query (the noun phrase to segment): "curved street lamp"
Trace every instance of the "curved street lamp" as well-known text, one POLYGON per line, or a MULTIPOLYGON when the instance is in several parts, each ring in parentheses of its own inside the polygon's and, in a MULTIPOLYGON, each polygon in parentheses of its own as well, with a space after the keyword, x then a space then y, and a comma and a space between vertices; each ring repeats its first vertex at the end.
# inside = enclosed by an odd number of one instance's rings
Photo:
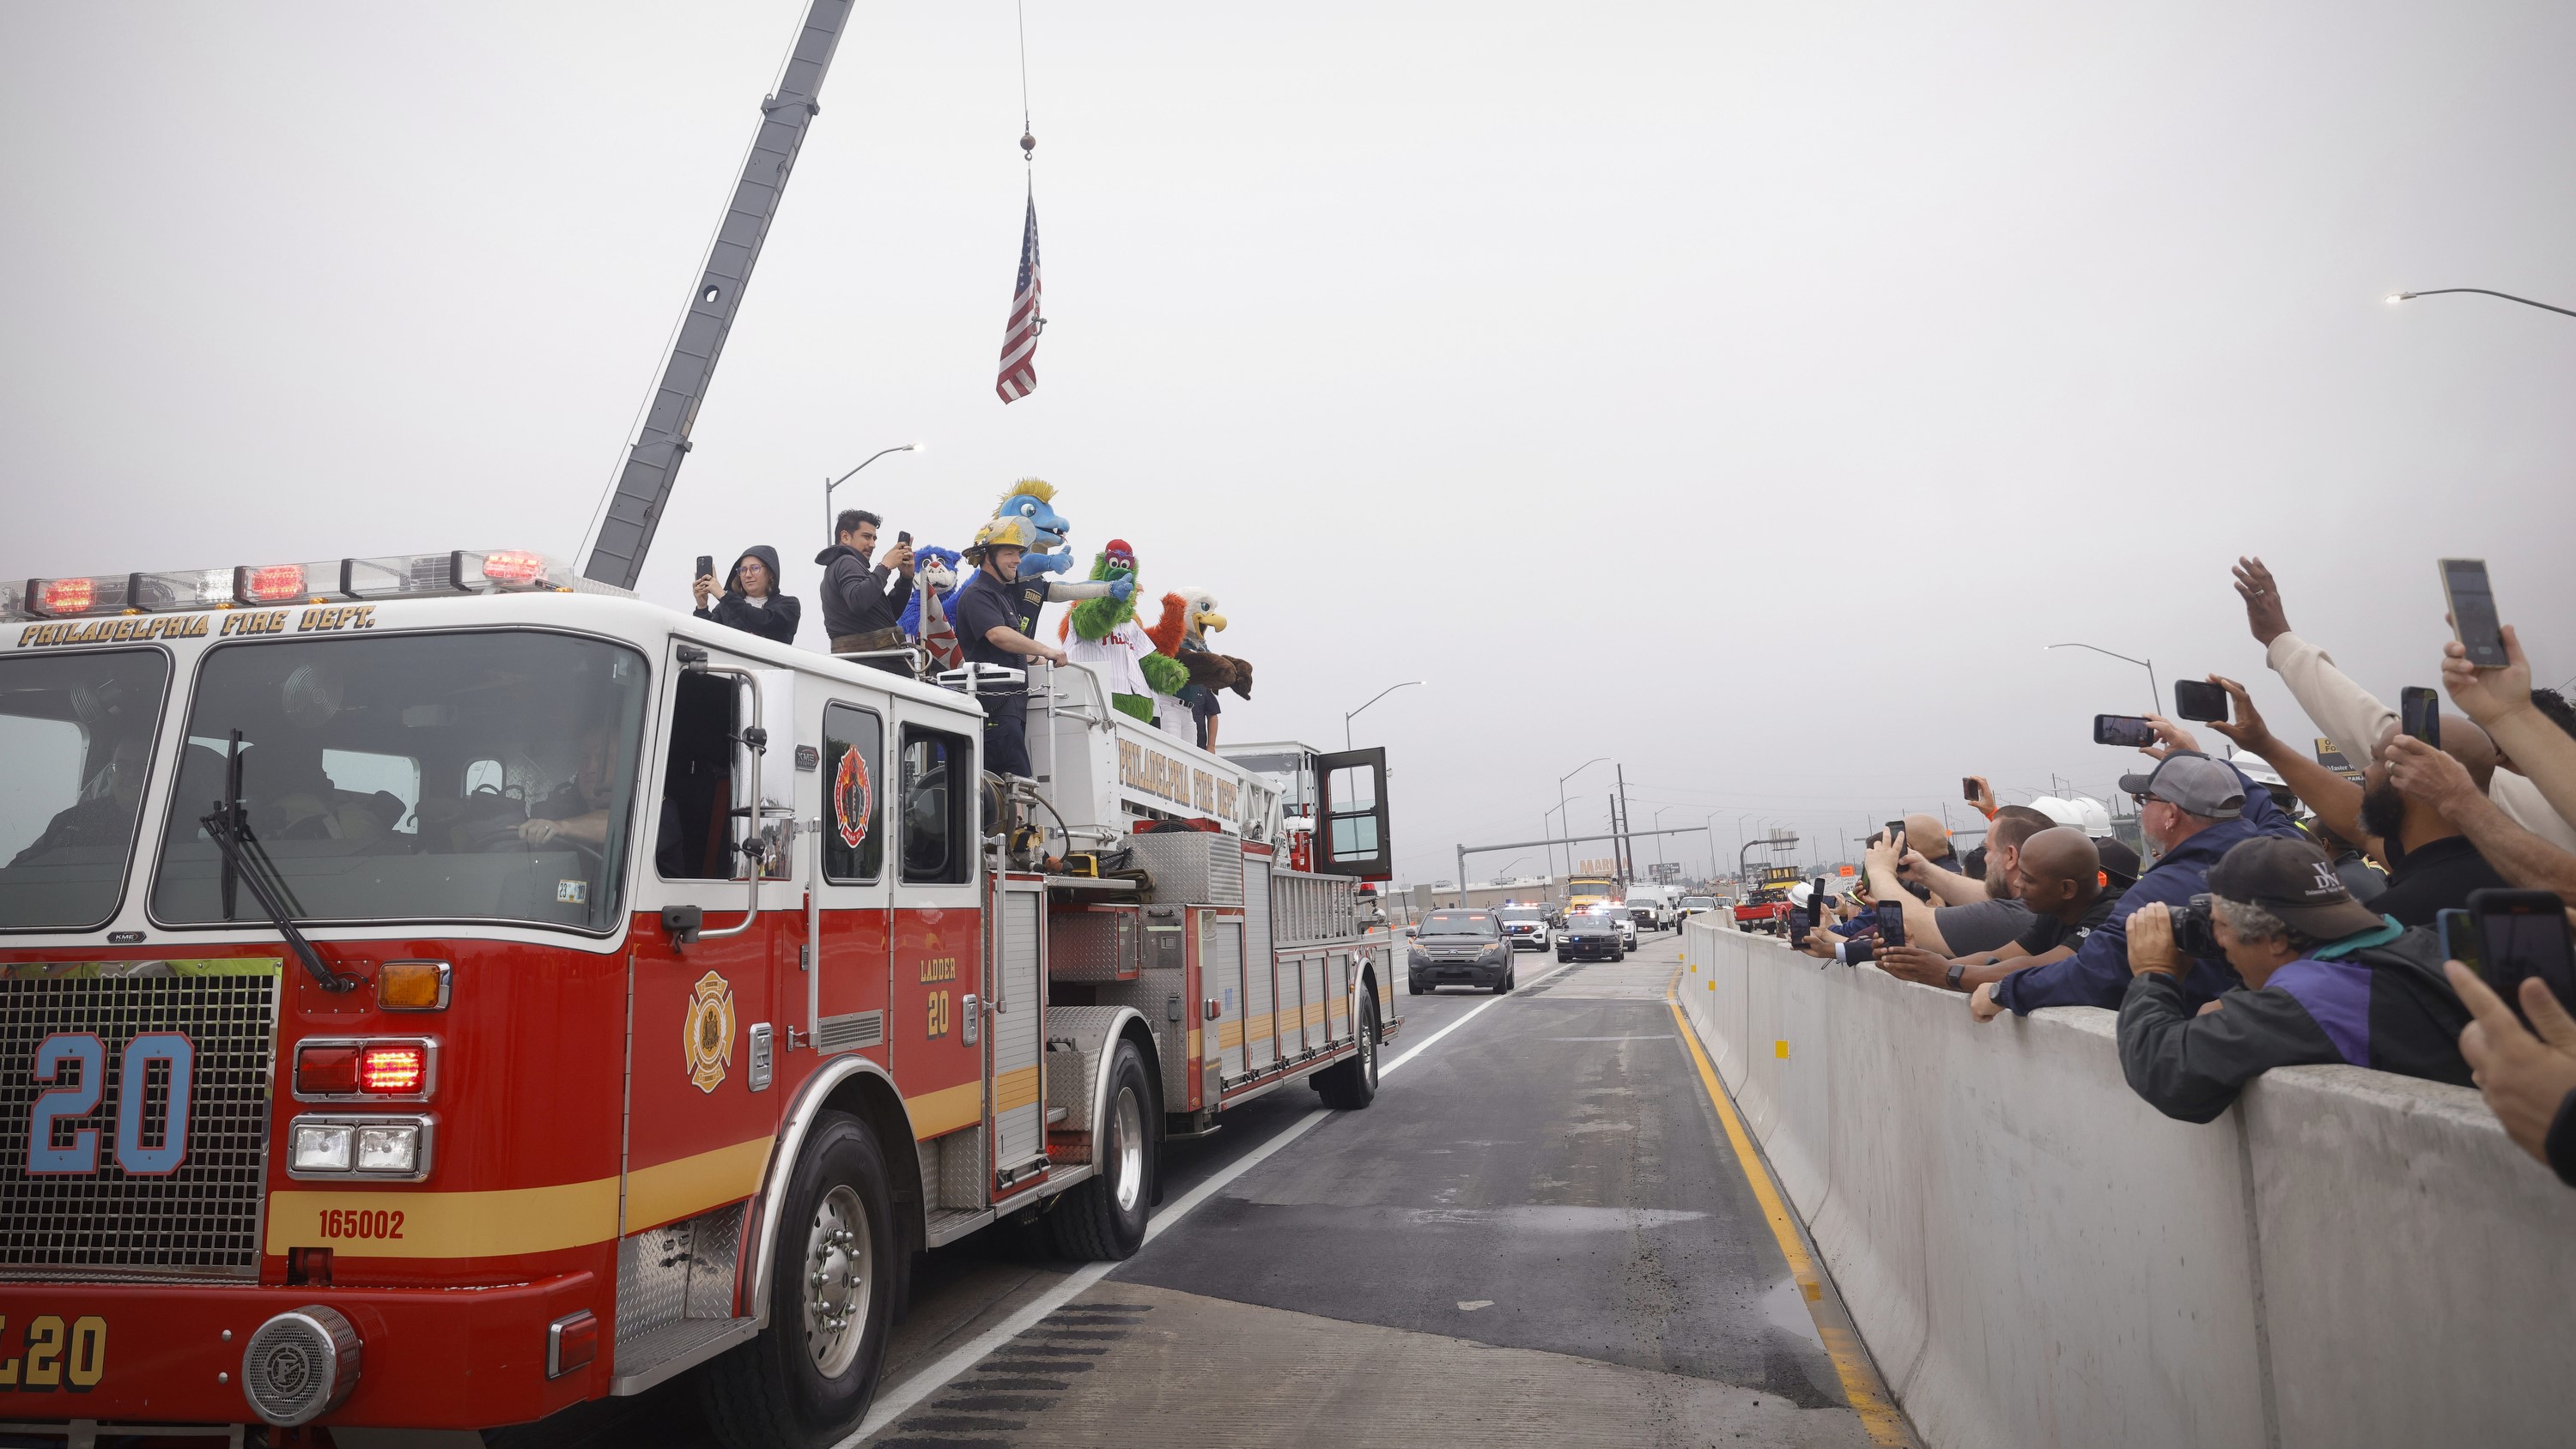
MULTIPOLYGON (((1607 762, 1611 757, 1601 756, 1586 761, 1560 777, 1559 786, 1560 790, 1559 819, 1561 828, 1570 828, 1570 817, 1567 813, 1565 786, 1569 780, 1594 764, 1607 762)), ((1570 844, 1565 850, 1566 872, 1570 878, 1572 867, 1570 844)))
POLYGON ((1345 716, 1346 750, 1351 749, 1351 733, 1350 722, 1357 715, 1396 690, 1406 687, 1421 685, 1424 681, 1417 680, 1398 683, 1380 691, 1354 710, 1347 712, 1345 716))
POLYGON ((837 533, 833 526, 837 520, 832 505, 832 497, 837 488, 875 461, 892 453, 926 451, 926 442, 916 441, 879 450, 837 479, 828 479, 825 486, 826 516, 826 538, 837 540, 837 533))
POLYGON ((2483 288, 2464 287, 2394 293, 2385 299, 2391 305, 2421 297, 2454 294, 2474 294, 2490 296, 2566 316, 2576 317, 2576 311, 2512 294, 2483 288))
POLYGON ((2067 647, 2078 647, 2128 662, 2140 665, 2147 670, 2150 678, 2151 696, 2150 713, 2161 714, 2163 710, 2160 687, 2151 661, 2132 657, 2094 645, 2078 642, 2069 642, 2044 646, 2049 650, 2067 647))

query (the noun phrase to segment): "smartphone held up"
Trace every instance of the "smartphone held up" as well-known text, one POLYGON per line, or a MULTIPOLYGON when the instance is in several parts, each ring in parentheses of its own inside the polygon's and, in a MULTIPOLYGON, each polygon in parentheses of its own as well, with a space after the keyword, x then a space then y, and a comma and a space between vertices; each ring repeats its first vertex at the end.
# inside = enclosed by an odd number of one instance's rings
POLYGON ((2456 639, 2462 645, 2471 664, 2479 668, 2502 668, 2508 661, 2501 637, 2501 626, 2483 559, 2442 559, 2439 564, 2447 604, 2456 639))
POLYGON ((2094 718, 2093 740, 2096 744, 2141 748, 2153 745, 2157 738, 2153 723, 2144 717, 2108 714, 2097 714, 2094 718))
POLYGON ((2174 686, 2175 714, 2178 719, 2193 722, 2226 722, 2230 715, 2230 699, 2225 689, 2214 683, 2190 680, 2177 680, 2174 686))
POLYGON ((2440 745, 2440 694, 2434 688, 2419 686, 2409 686, 2402 689, 2400 695, 2400 725, 2403 733, 2437 749, 2440 745))

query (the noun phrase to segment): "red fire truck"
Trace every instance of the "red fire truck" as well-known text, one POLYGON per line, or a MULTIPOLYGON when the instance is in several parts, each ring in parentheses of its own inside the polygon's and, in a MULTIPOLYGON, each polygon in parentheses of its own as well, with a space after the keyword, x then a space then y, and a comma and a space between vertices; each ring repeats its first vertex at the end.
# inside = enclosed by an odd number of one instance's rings
POLYGON ((1367 1106, 1387 1035, 1392 943, 1362 889, 1387 871, 1383 754, 1269 746, 1249 765, 1214 756, 1117 711, 1089 669, 950 676, 951 689, 762 640, 630 598, 534 554, 498 551, 28 581, 0 596, 0 1209, 0 1433, 250 1432, 479 1431, 698 1373, 721 1432, 738 1443, 828 1443, 864 1410, 913 1253, 1010 1220, 1085 1258, 1121 1258, 1141 1243, 1166 1142, 1216 1131, 1237 1103, 1303 1081, 1340 1109, 1367 1106), (1025 686, 1036 782, 983 773, 976 688, 1025 686), (1312 870, 1283 858, 1291 823, 1311 827, 1312 870))

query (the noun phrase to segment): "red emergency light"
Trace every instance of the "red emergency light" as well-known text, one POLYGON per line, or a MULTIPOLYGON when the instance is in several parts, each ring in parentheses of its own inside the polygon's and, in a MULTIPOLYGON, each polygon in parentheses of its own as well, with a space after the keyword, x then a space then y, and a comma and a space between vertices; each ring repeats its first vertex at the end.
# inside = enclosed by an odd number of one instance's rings
POLYGON ((88 577, 36 580, 35 592, 38 611, 51 616, 77 615, 88 612, 96 601, 96 581, 88 577))
POLYGON ((501 550, 482 554, 481 571, 485 579, 494 584, 513 587, 527 587, 543 581, 547 572, 546 561, 540 554, 516 550, 501 550))
POLYGON ((236 567, 234 582, 234 598, 241 605, 277 604, 306 596, 306 575, 302 564, 236 567))
POLYGON ((431 1084, 431 1042, 419 1039, 383 1041, 342 1040, 304 1043, 297 1052, 294 1079, 296 1095, 307 1098, 366 1097, 413 1098, 425 1096, 431 1084))

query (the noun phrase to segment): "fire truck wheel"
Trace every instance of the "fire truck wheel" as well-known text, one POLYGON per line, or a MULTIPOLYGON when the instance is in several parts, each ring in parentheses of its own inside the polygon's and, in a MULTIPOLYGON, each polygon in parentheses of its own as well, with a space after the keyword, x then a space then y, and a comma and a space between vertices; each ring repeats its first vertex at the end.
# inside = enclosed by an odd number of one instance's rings
POLYGON ((728 1449, 827 1445, 847 1435, 861 1420, 875 1392, 892 1320, 893 1253, 898 1252, 883 1157, 872 1135, 854 1116, 828 1112, 817 1118, 787 1189, 773 1256, 769 1326, 760 1336, 709 1363, 700 1378, 709 1427, 728 1449))
POLYGON ((1368 991, 1360 996, 1356 1053, 1348 1060, 1317 1073, 1315 1079, 1324 1105, 1335 1110, 1357 1110, 1367 1107, 1373 1099, 1378 1087, 1380 1033, 1374 994, 1368 991))
POLYGON ((1133 1255, 1143 1242, 1152 1199, 1155 1143, 1147 1123, 1155 1108, 1140 1054, 1132 1042, 1120 1040, 1109 1069, 1105 1134, 1099 1146, 1100 1172, 1063 1195, 1048 1217, 1060 1254, 1082 1260, 1122 1260, 1133 1255))

